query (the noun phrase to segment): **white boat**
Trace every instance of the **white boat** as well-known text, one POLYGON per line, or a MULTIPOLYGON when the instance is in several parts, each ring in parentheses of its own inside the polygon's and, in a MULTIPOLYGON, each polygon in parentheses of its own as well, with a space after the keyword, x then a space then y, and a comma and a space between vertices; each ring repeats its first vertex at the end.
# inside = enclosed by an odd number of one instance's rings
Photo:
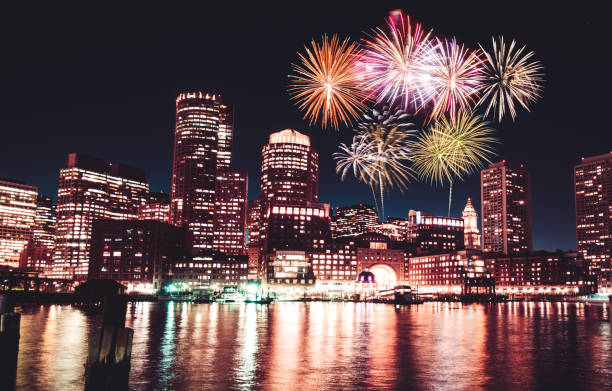
POLYGON ((223 288, 222 292, 214 300, 218 302, 225 303, 243 302, 246 300, 246 296, 239 292, 236 287, 232 286, 228 286, 223 288))

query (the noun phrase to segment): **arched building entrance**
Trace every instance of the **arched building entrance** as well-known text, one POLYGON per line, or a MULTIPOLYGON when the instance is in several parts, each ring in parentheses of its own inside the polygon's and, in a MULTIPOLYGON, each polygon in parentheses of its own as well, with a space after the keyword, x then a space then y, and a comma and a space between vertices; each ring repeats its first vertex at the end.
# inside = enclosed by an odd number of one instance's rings
POLYGON ((378 290, 393 289, 397 283, 397 274, 394 269, 390 266, 385 264, 374 264, 367 269, 374 274, 377 288, 378 290))

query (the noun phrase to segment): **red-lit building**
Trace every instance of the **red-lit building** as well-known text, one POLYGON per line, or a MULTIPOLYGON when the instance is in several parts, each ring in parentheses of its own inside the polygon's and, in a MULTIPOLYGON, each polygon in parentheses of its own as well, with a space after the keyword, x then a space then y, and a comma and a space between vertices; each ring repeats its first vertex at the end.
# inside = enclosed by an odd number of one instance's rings
POLYGON ((435 216, 423 211, 410 210, 409 213, 407 231, 407 239, 409 244, 416 248, 417 254, 426 253, 445 253, 464 249, 464 219, 441 216, 435 216))
POLYGON ((87 277, 88 271, 92 224, 95 219, 111 219, 115 220, 138 219, 138 208, 146 202, 148 191, 144 170, 123 165, 108 163, 101 159, 73 153, 68 156, 66 167, 60 170, 57 205, 57 217, 56 242, 53 257, 53 267, 46 273, 54 277, 83 279, 87 277))
MULTIPOLYGON (((318 197, 317 193, 318 185, 318 154, 310 145, 309 137, 294 130, 286 129, 280 132, 272 133, 269 137, 269 143, 262 148, 262 164, 261 191, 259 199, 250 203, 251 208, 248 213, 249 239, 248 249, 249 261, 251 265, 257 264, 258 278, 265 278, 265 272, 266 268, 263 256, 265 252, 288 247, 281 241, 289 235, 301 235, 300 231, 306 229, 320 219, 320 215, 307 215, 307 209, 313 214, 313 209, 320 210, 318 206, 307 208, 308 203, 316 203, 318 197), (277 238, 269 236, 271 232, 275 232, 287 224, 279 222, 288 218, 280 213, 281 206, 285 212, 291 207, 291 220, 296 215, 301 223, 286 226, 298 231, 281 233, 284 238, 277 238), (270 217, 276 221, 270 226, 270 217), (304 207, 304 214, 300 213, 300 207, 304 207), (306 224, 306 217, 310 218, 306 224), (298 208, 296 214, 294 208, 298 208)), ((329 205, 324 215, 329 232, 329 205)), ((314 238, 304 238, 304 242, 314 238)), ((254 269, 250 267, 252 277, 254 269)))
POLYGON ((390 239, 397 242, 407 242, 408 238, 408 228, 410 224, 408 219, 404 219, 395 217, 387 217, 385 221, 376 223, 371 230, 372 231, 386 236, 390 239))
POLYGON ((146 293, 154 293, 161 289, 164 275, 169 274, 171 265, 178 263, 185 258, 185 229, 155 220, 95 220, 93 224, 90 253, 90 262, 88 274, 88 279, 113 279, 126 286, 130 290, 146 293))
POLYGON ((227 168, 218 168, 217 173, 215 191, 215 207, 214 230, 213 249, 223 253, 237 255, 242 255, 246 254, 245 245, 246 225, 247 219, 248 175, 246 171, 227 168))
POLYGON ((37 195, 38 191, 36 187, 27 185, 23 182, 19 181, 4 179, 0 179, 0 266, 8 266, 15 267, 19 266, 20 257, 29 242, 32 238, 35 226, 35 222, 37 205, 37 195))
POLYGON ((155 220, 169 223, 170 197, 168 194, 161 192, 149 192, 146 203, 140 206, 138 210, 138 220, 155 220))
POLYGON ((28 243, 25 250, 21 254, 19 263, 21 268, 27 269, 32 271, 43 272, 52 265, 52 257, 55 244, 56 214, 56 209, 51 197, 38 194, 36 202, 36 211, 35 220, 32 238, 28 243))
POLYGON ((248 257, 244 255, 238 255, 226 254, 215 251, 204 251, 192 256, 188 256, 182 260, 171 265, 168 271, 163 276, 162 286, 166 287, 171 284, 181 291, 212 290, 218 291, 224 286, 241 286, 247 283, 248 271, 248 257))
POLYGON ((523 255, 512 256, 488 254, 485 255, 485 267, 494 276, 496 283, 496 289, 499 294, 532 295, 551 295, 558 294, 565 295, 590 294, 596 291, 596 279, 590 276, 585 262, 578 258, 577 253, 551 253, 542 251, 523 255))
POLYGON ((193 234, 193 246, 196 251, 209 250, 213 248, 215 207, 215 183, 218 168, 229 166, 231 158, 231 141, 233 129, 233 109, 221 102, 221 96, 195 92, 193 93, 180 93, 176 100, 176 116, 174 140, 170 220, 173 225, 186 227, 193 234))
POLYGON ((372 231, 378 222, 378 214, 373 206, 365 203, 360 203, 349 206, 338 207, 332 222, 333 237, 357 236, 363 233, 372 231))
POLYGON ((482 249, 485 252, 503 253, 507 254, 526 253, 531 251, 532 246, 531 194, 529 173, 522 166, 516 167, 511 166, 505 161, 492 164, 481 172, 481 179, 482 249))
POLYGON ((612 255, 612 153, 584 158, 574 169, 575 205, 576 217, 576 226, 577 248, 589 265, 591 272, 599 278, 599 289, 604 292, 612 292, 612 267, 611 263, 612 255))
POLYGON ((411 257, 406 265, 407 273, 407 281, 409 285, 418 288, 419 293, 427 293, 439 295, 453 295, 486 294, 491 295, 495 293, 495 281, 492 275, 486 268, 481 251, 463 250, 439 254, 433 254, 411 257))

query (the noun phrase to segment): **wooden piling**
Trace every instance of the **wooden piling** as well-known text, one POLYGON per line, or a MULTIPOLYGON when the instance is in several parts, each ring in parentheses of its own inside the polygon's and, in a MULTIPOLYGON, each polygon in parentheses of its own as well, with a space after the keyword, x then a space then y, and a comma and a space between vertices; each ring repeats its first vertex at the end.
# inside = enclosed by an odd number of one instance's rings
POLYGON ((125 320, 127 304, 127 297, 123 295, 113 295, 104 297, 104 311, 102 327, 92 332, 89 338, 87 363, 86 368, 86 390, 110 390, 115 391, 127 389, 130 366, 133 330, 125 327, 125 320))
POLYGON ((12 297, 8 295, 0 294, 0 389, 12 390, 15 385, 20 333, 20 313, 14 313, 14 301, 12 297))

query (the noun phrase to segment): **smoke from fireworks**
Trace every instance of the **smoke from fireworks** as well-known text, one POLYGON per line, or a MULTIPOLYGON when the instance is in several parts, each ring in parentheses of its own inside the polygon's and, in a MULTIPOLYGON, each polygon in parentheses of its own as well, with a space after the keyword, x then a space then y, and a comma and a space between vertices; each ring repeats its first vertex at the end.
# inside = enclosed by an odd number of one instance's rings
POLYGON ((368 99, 373 99, 377 105, 383 102, 389 105, 398 104, 405 110, 419 111, 427 101, 427 94, 425 90, 429 87, 426 82, 428 77, 423 65, 432 49, 431 32, 425 33, 420 24, 411 25, 410 16, 405 16, 399 12, 395 12, 389 17, 387 23, 387 29, 379 28, 375 29, 371 37, 363 41, 363 53, 358 57, 357 64, 362 87, 368 94, 368 99))
POLYGON ((400 109, 392 110, 384 107, 382 111, 372 110, 370 114, 364 115, 364 121, 359 123, 351 145, 340 144, 340 152, 334 153, 334 157, 337 161, 336 173, 342 173, 341 179, 344 179, 348 171, 352 169, 355 177, 370 186, 376 203, 375 187, 378 191, 381 205, 380 215, 384 218, 384 193, 386 189, 397 187, 401 190, 405 189, 413 176, 411 168, 407 164, 410 158, 411 146, 411 138, 415 134, 414 125, 403 120, 409 116, 400 109))
POLYGON ((340 122, 348 126, 353 120, 358 118, 366 106, 361 102, 364 96, 358 86, 354 69, 354 58, 359 52, 356 43, 349 43, 348 38, 341 42, 335 34, 330 40, 325 34, 320 45, 312 40, 312 49, 305 47, 306 55, 299 54, 301 65, 292 64, 295 75, 290 75, 291 83, 288 90, 292 99, 296 101, 299 109, 304 112, 304 118, 310 118, 310 125, 321 118, 321 124, 325 129, 328 125, 337 130, 340 122))
POLYGON ((530 112, 529 104, 534 102, 539 98, 542 87, 543 77, 541 64, 537 61, 530 61, 535 52, 525 52, 525 45, 518 50, 514 39, 507 48, 502 36, 497 39, 492 39, 493 48, 490 52, 481 47, 487 59, 484 66, 481 81, 481 88, 482 96, 477 105, 486 106, 485 117, 491 113, 500 122, 508 110, 513 121, 516 117, 516 101, 525 109, 530 112))
POLYGON ((453 181, 478 171, 485 163, 490 162, 490 158, 494 153, 493 144, 497 143, 497 139, 493 136, 494 130, 478 116, 468 111, 458 111, 455 119, 444 116, 419 136, 413 148, 412 160, 414 169, 421 179, 438 184, 449 183, 449 201, 448 212, 450 216, 453 181))

